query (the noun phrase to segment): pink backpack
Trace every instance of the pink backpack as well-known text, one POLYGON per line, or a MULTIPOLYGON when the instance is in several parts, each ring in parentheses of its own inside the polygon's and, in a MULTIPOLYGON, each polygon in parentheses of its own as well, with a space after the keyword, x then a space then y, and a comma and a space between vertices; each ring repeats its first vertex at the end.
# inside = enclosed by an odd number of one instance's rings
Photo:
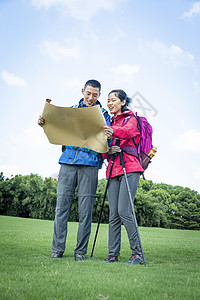
POLYGON ((141 117, 137 115, 137 113, 136 112, 135 116, 137 120, 138 126, 138 130, 139 130, 141 134, 141 138, 139 144, 137 148, 140 162, 145 171, 146 170, 151 160, 146 159, 150 157, 146 154, 153 148, 152 141, 152 137, 153 131, 152 127, 149 123, 145 117, 141 117), (145 162, 148 161, 148 163, 145 162))
MULTIPOLYGON (((148 166, 151 161, 151 159, 148 155, 147 153, 153 148, 152 141, 152 137, 153 131, 152 127, 149 123, 145 117, 141 117, 137 115, 137 113, 136 112, 134 116, 137 120, 137 125, 138 129, 141 134, 141 138, 139 143, 137 146, 133 137, 133 141, 137 150, 137 153, 133 154, 134 155, 139 159, 140 163, 144 170, 146 170, 148 166)), ((123 125, 125 125, 130 117, 129 117, 125 119, 125 121, 123 125)), ((129 154, 131 154, 130 151, 129 154)), ((126 148, 125 151, 126 153, 126 148)))

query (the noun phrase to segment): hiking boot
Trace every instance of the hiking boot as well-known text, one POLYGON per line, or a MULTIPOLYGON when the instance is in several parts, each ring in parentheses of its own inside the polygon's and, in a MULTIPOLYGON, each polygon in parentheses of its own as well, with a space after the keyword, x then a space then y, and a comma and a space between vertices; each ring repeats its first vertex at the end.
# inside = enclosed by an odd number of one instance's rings
POLYGON ((136 264, 134 265, 140 264, 144 264, 144 260, 142 255, 141 255, 135 254, 137 255, 132 255, 128 261, 125 263, 130 264, 136 264))
POLYGON ((62 258, 63 257, 63 253, 55 253, 55 252, 51 254, 53 255, 49 258, 51 259, 58 258, 62 258))
POLYGON ((76 253, 75 256, 75 261, 84 261, 85 259, 85 255, 84 254, 80 254, 76 253))
POLYGON ((118 262, 118 257, 116 256, 108 256, 103 262, 109 263, 118 262))

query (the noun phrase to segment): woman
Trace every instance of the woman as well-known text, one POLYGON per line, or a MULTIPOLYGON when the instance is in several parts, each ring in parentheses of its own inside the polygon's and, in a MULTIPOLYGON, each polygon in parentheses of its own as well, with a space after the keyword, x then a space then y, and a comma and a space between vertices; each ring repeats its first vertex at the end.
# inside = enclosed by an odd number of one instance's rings
POLYGON ((123 157, 128 180, 133 200, 134 199, 139 182, 140 176, 144 171, 139 162, 139 161, 130 149, 135 150, 135 145, 138 145, 141 136, 137 126, 137 121, 132 111, 128 109, 131 100, 123 90, 114 90, 109 93, 107 106, 113 116, 112 119, 111 127, 105 125, 105 131, 106 131, 112 134, 112 143, 108 153, 103 154, 103 159, 108 158, 108 166, 106 172, 107 180, 111 165, 112 158, 113 154, 115 157, 111 173, 108 189, 109 213, 109 237, 108 244, 109 252, 108 256, 103 262, 118 262, 118 258, 120 254, 121 240, 121 228, 122 222, 126 229, 132 254, 130 258, 127 262, 129 264, 140 264, 144 262, 140 245, 137 233, 136 225, 133 216, 124 174, 122 166, 120 163, 120 157, 119 152, 123 151, 123 157))

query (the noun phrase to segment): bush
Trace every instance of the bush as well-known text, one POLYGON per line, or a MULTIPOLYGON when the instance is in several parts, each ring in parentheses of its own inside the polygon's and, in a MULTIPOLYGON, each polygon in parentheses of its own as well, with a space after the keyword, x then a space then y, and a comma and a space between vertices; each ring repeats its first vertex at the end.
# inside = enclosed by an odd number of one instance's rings
MULTIPOLYGON (((134 202, 134 206, 139 227, 140 226, 186 229, 200 229, 200 195, 196 192, 189 189, 178 186, 173 186, 165 184, 156 184, 151 181, 141 179, 138 188, 134 202)), ((15 216, 30 218, 54 220, 57 194, 57 183, 56 179, 48 178, 42 179, 42 177, 36 174, 26 175, 27 176, 17 175, 11 179, 5 178, 0 172, 0 214, 4 215, 15 216)), ((106 179, 101 179, 98 183, 96 198, 93 211, 92 222, 98 222, 106 186, 106 179)), ((78 222, 78 195, 76 190, 68 221, 78 222)), ((109 219, 109 207, 107 194, 102 214, 101 223, 108 223, 109 219)))

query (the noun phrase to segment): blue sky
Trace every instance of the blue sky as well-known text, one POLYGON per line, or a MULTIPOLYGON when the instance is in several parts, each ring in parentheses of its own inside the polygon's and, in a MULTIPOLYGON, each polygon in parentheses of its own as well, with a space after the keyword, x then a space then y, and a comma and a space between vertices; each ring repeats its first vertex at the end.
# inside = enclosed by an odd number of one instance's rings
MULTIPOLYGON (((83 1, 77 0, 0 0, 0 121, 0 170, 6 176, 35 173, 44 177, 59 172, 58 160, 61 153, 60 147, 49 143, 43 131, 37 124, 37 118, 42 112, 46 98, 53 98, 53 104, 60 106, 70 106, 78 102, 81 97, 81 89, 87 79, 95 78, 102 83, 102 92, 100 100, 105 108, 107 104, 107 95, 113 88, 122 88, 133 98, 132 109, 146 115, 154 130, 154 144, 158 149, 157 154, 146 173, 146 178, 158 183, 164 183, 184 186, 200 192, 200 123, 199 119, 200 107, 200 1, 180 0, 87 0, 83 1), (138 100, 143 102, 145 110, 140 107, 138 100)), ((105 173, 105 167, 100 173, 100 179, 105 173)))

